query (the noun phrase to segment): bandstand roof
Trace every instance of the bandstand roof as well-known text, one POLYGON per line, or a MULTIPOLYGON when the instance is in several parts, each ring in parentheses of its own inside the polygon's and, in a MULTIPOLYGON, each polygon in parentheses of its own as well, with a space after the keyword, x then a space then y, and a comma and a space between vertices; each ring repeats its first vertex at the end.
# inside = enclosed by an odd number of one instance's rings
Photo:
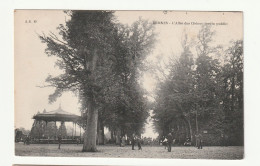
POLYGON ((80 116, 64 111, 60 106, 58 109, 52 111, 40 113, 37 113, 37 114, 33 116, 33 119, 37 120, 41 120, 49 122, 52 121, 58 121, 69 122, 73 122, 77 121, 80 117, 80 116))

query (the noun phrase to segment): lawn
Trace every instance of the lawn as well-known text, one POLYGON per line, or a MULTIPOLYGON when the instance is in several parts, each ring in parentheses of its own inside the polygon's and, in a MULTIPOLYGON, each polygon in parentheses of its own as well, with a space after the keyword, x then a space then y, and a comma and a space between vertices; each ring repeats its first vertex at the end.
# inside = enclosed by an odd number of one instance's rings
POLYGON ((58 149, 58 144, 38 144, 24 145, 21 143, 15 143, 15 155, 20 156, 42 156, 65 157, 102 157, 125 158, 164 158, 187 159, 242 159, 244 152, 244 147, 240 146, 220 147, 203 147, 203 149, 197 149, 194 147, 173 147, 171 152, 169 152, 161 146, 143 146, 141 150, 137 150, 137 146, 133 151, 130 146, 122 147, 111 145, 97 146, 99 152, 94 153, 88 152, 81 152, 82 148, 82 145, 70 144, 65 144, 61 145, 61 149, 58 149))

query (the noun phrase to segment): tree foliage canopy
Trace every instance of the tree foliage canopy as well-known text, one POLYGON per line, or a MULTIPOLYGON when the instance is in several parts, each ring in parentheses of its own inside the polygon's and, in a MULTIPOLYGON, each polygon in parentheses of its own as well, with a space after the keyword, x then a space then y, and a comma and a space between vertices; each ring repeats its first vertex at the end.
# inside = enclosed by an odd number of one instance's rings
POLYGON ((229 138, 229 144, 238 145, 243 145, 243 43, 241 40, 232 42, 230 46, 225 52, 226 60, 224 63, 219 61, 216 57, 221 54, 219 53, 220 46, 214 46, 213 39, 215 32, 211 30, 211 26, 203 26, 198 33, 196 41, 188 42, 187 35, 183 39, 182 44, 183 50, 178 59, 172 61, 168 67, 169 73, 164 81, 158 87, 156 98, 156 103, 154 109, 154 121, 156 129, 161 136, 165 136, 173 130, 177 135, 177 142, 181 144, 189 137, 193 142, 196 133, 203 133, 204 130, 210 133, 206 136, 208 144, 217 145, 221 143, 221 134, 226 134, 229 138), (196 52, 190 50, 195 47, 196 52), (216 138, 213 142, 211 138, 216 138))
MULTIPOLYGON (((141 19, 128 26, 116 23, 113 12, 109 11, 66 11, 70 18, 65 25, 58 26, 59 36, 51 32, 47 37, 45 34, 39 36, 42 42, 48 44, 45 51, 48 56, 54 56, 58 58, 56 64, 64 73, 57 76, 49 76, 46 80, 49 85, 56 88, 54 93, 49 96, 49 101, 53 102, 65 91, 73 91, 79 96, 86 122, 86 130, 88 135, 95 135, 93 128, 97 127, 97 119, 112 130, 121 130, 123 134, 141 133, 148 115, 147 102, 144 96, 144 92, 141 88, 138 81, 142 74, 144 60, 151 51, 155 39, 153 27, 149 22, 141 19)), ((88 151, 96 151, 95 146, 88 151)), ((95 137, 90 139, 95 142, 95 137)))

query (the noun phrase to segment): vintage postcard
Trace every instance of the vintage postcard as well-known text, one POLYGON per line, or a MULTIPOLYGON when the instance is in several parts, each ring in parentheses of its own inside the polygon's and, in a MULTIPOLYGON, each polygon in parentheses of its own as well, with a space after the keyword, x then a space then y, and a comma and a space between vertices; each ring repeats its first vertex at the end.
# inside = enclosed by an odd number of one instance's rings
POLYGON ((15 99, 15 156, 87 157, 126 158, 159 158, 182 159, 244 159, 244 107, 243 74, 244 70, 243 57, 243 12, 157 11, 112 11, 90 10, 14 10, 14 29, 15 39, 14 43, 15 99))

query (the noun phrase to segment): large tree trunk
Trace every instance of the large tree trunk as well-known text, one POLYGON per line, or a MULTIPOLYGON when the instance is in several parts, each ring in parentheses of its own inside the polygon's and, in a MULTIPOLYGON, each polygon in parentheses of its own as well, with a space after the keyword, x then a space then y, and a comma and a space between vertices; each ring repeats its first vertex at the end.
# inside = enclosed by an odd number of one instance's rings
POLYGON ((97 125, 97 130, 96 143, 98 146, 100 143, 100 121, 98 118, 97 125))
POLYGON ((104 127, 103 121, 100 121, 101 133, 101 144, 104 145, 105 144, 105 140, 104 127))
MULTIPOLYGON (((93 92, 88 95, 89 99, 87 102, 88 113, 87 114, 87 123, 86 130, 84 134, 84 137, 83 152, 96 152, 97 150, 96 146, 97 134, 97 130, 98 114, 98 110, 95 104, 94 99, 94 91, 92 87, 91 90, 89 88, 89 91, 91 91, 93 92)), ((92 59, 89 64, 87 60, 86 63, 86 69, 91 70, 91 74, 89 77, 91 78, 92 76, 92 83, 95 83, 95 77, 93 73, 95 72, 96 68, 96 64, 98 57, 97 53, 97 49, 94 49, 92 59)), ((86 95, 90 92, 88 92, 84 95, 86 95)))
POLYGON ((110 130, 111 134, 111 142, 114 142, 114 130, 112 129, 110 130))
POLYGON ((190 135, 190 139, 192 139, 189 141, 193 142, 193 134, 191 124, 190 119, 187 120, 188 123, 190 135))
POLYGON ((193 134, 191 125, 190 118, 188 118, 184 117, 184 120, 188 127, 189 132, 189 136, 191 140, 189 141, 193 142, 193 134))
POLYGON ((96 144, 97 125, 98 115, 98 109, 96 109, 93 105, 93 103, 90 103, 90 106, 88 110, 87 121, 86 132, 85 130, 84 137, 83 152, 95 152, 97 151, 96 144))
POLYGON ((98 122, 97 127, 98 125, 97 130, 97 144, 100 145, 104 145, 105 143, 104 136, 105 138, 104 133, 104 127, 103 123, 101 119, 98 119, 98 122))

